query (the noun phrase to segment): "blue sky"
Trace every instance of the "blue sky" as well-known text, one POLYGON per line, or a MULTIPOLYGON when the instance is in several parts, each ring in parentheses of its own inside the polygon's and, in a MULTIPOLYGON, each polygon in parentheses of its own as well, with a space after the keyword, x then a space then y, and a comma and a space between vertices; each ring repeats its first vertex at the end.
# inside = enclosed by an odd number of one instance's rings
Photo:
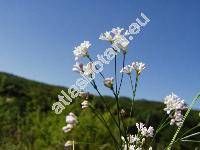
MULTIPOLYGON (((72 51, 74 47, 85 40, 91 41, 92 45, 89 51, 95 59, 97 54, 101 54, 109 46, 106 42, 98 40, 100 33, 118 26, 126 28, 138 18, 142 11, 151 20, 131 42, 127 56, 127 63, 138 60, 147 63, 147 68, 142 75, 139 85, 137 97, 156 100, 162 100, 163 97, 173 91, 189 102, 200 89, 200 69, 199 65, 200 55, 200 46, 199 42, 200 28, 200 1, 196 0, 153 0, 149 1, 145 0, 87 0, 58 0, 0 0, 0 70, 35 80, 58 85, 71 86, 79 76, 71 70, 73 64, 75 63, 72 51)), ((121 95, 130 96, 130 85, 126 76, 121 95)), ((106 76, 112 76, 113 72, 113 63, 103 66, 106 76)), ((111 94, 109 90, 105 89, 99 81, 103 94, 111 94)), ((94 92, 90 87, 87 90, 94 92)))

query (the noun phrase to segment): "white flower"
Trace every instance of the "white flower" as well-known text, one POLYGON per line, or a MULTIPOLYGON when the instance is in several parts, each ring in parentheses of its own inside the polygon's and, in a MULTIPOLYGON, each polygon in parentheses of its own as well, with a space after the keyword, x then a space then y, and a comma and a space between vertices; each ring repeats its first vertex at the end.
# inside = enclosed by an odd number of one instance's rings
POLYGON ((73 141, 68 141, 65 143, 65 147, 69 147, 73 145, 73 141))
POLYGON ((134 142, 138 142, 140 140, 137 135, 130 135, 129 138, 129 143, 133 144, 134 142))
POLYGON ((113 86, 114 78, 112 77, 110 78, 105 78, 104 83, 105 86, 109 88, 112 88, 113 86))
POLYGON ((92 62, 90 62, 85 66, 83 66, 84 74, 87 76, 91 76, 93 74, 94 70, 94 66, 92 62))
POLYGON ((149 147, 149 150, 152 150, 152 147, 149 147))
POLYGON ((83 64, 81 63, 76 62, 76 63, 73 68, 72 70, 75 72, 81 73, 85 72, 83 70, 83 64))
POLYGON ((82 109, 87 108, 88 108, 88 101, 85 100, 81 103, 82 109))
POLYGON ((141 62, 133 62, 131 66, 133 70, 134 69, 138 75, 145 69, 145 64, 141 62))
POLYGON ((109 30, 109 33, 107 30, 105 33, 101 33, 100 37, 99 38, 100 40, 104 40, 107 41, 112 42, 113 39, 109 30))
POLYGON ((91 45, 89 41, 85 41, 82 43, 77 47, 75 47, 73 52, 75 56, 75 60, 77 60, 81 57, 89 56, 88 55, 88 49, 91 45))
POLYGON ((117 47, 122 50, 123 53, 125 54, 127 50, 127 48, 130 42, 124 37, 127 36, 130 34, 128 31, 124 31, 126 32, 124 33, 121 32, 125 29, 121 28, 117 27, 118 28, 114 28, 110 31, 106 31, 105 33, 101 33, 100 37, 98 38, 101 40, 109 41, 110 43, 116 47, 117 47))
POLYGON ((130 75, 132 71, 132 67, 131 69, 130 65, 127 65, 123 68, 122 68, 120 72, 122 73, 122 72, 127 74, 130 75))
POLYGON ((118 34, 114 36, 113 41, 114 41, 113 44, 114 45, 118 47, 120 49, 121 49, 124 54, 127 52, 127 48, 130 42, 126 39, 124 35, 123 35, 118 34))
POLYGON ((138 131, 140 131, 144 128, 144 124, 142 123, 136 123, 136 128, 137 126, 138 131))
POLYGON ((123 109, 121 109, 120 113, 123 115, 127 112, 123 109))
POLYGON ((164 111, 168 112, 167 113, 167 114, 171 114, 169 113, 173 110, 183 110, 187 108, 186 104, 185 104, 184 100, 183 100, 175 94, 173 93, 169 95, 164 98, 164 104, 166 104, 166 108, 165 106, 164 111))
POLYGON ((74 126, 78 123, 76 115, 71 112, 70 111, 69 115, 66 116, 66 119, 67 125, 62 128, 64 132, 68 132, 71 131, 74 126))
POLYGON ((71 112, 70 111, 69 115, 66 116, 66 121, 68 124, 72 124, 73 125, 77 124, 78 120, 77 122, 77 118, 75 114, 71 112))
POLYGON ((153 137, 154 128, 150 126, 149 128, 145 127, 143 123, 136 123, 136 126, 139 132, 141 132, 141 134, 145 137, 153 137))
POLYGON ((73 124, 68 124, 61 129, 66 133, 70 131, 71 131, 74 126, 73 124))
POLYGON ((177 124, 175 125, 180 126, 182 124, 183 116, 181 111, 175 111, 174 115, 170 117, 172 118, 170 124, 171 125, 177 124))
POLYGON ((187 107, 187 106, 184 101, 184 100, 177 96, 177 95, 173 93, 165 97, 164 102, 164 104, 167 106, 163 109, 168 113, 166 114, 170 114, 170 116, 169 116, 171 119, 170 125, 172 125, 177 124, 175 125, 180 126, 182 123, 183 118, 182 111, 183 109, 184 111, 187 107))
MULTIPOLYGON (((146 141, 147 141, 146 138, 151 137, 153 137, 153 131, 154 131, 153 127, 150 126, 149 128, 145 127, 143 123, 136 123, 136 126, 138 130, 138 134, 134 135, 130 135, 127 137, 128 141, 128 143, 126 143, 125 138, 123 137, 121 137, 123 142, 123 149, 126 150, 142 150, 144 146, 146 141), (129 145, 129 148, 127 148, 127 144, 129 145)), ((152 150, 151 146, 150 148, 149 146, 149 150, 152 150)))

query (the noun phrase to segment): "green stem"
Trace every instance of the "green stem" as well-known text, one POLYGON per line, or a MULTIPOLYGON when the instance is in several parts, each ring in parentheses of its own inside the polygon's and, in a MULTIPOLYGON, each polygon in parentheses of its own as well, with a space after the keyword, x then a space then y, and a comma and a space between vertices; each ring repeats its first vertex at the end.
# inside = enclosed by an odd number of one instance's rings
POLYGON ((130 75, 130 79, 131 83, 132 93, 133 94, 132 97, 131 109, 130 114, 130 118, 132 116, 133 110, 133 104, 135 100, 136 93, 138 84, 139 76, 140 75, 136 74, 135 85, 133 88, 133 82, 131 74, 130 75))
MULTIPOLYGON (((120 115, 119 111, 120 112, 119 102, 118 95, 118 90, 117 75, 117 57, 115 54, 115 61, 114 65, 115 63, 114 67, 115 81, 115 90, 114 94, 115 92, 115 97, 117 104, 117 114, 118 118, 119 130, 122 130, 121 129, 120 115)), ((122 136, 121 131, 120 132, 120 139, 121 143, 120 141, 121 145, 122 147, 122 143, 121 136, 122 136)))
POLYGON ((89 108, 90 107, 92 111, 98 118, 106 128, 109 132, 109 133, 111 136, 113 140, 114 144, 116 148, 117 150, 118 148, 118 143, 116 139, 112 133, 108 125, 107 124, 106 120, 104 118, 101 113, 95 111, 95 110, 90 104, 89 108))
MULTIPOLYGON (((119 88, 117 92, 118 96, 119 95, 121 88, 123 80, 124 75, 123 71, 122 73, 120 83, 119 88)), ((124 68, 125 64, 125 59, 126 57, 125 56, 127 55, 123 54, 123 63, 122 68, 124 68)))
POLYGON ((112 113, 109 108, 106 102, 105 101, 104 97, 103 97, 99 91, 97 86, 94 80, 92 80, 93 85, 92 83, 93 88, 97 91, 97 92, 105 105, 107 110, 111 116, 113 120, 116 124, 118 128, 119 128, 118 124, 112 113))
POLYGON ((188 130, 184 133, 182 134, 180 138, 177 139, 174 143, 175 143, 181 139, 186 135, 195 129, 199 127, 200 127, 200 124, 199 124, 195 126, 194 127, 188 130))
POLYGON ((164 122, 164 119, 165 117, 162 119, 163 121, 162 120, 159 126, 154 135, 153 139, 151 140, 150 147, 154 142, 155 138, 157 134, 169 124, 170 123, 166 121, 170 118, 168 117, 167 117, 164 122))

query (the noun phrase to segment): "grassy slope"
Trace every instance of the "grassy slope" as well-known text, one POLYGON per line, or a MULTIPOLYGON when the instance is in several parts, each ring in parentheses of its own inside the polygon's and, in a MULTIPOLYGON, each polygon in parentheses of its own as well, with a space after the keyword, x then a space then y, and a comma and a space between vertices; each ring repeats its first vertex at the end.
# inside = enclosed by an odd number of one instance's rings
MULTIPOLYGON (((49 149, 63 149, 63 143, 70 138, 80 142, 87 142, 76 145, 76 149, 111 149, 113 148, 111 139, 107 131, 93 114, 93 113, 88 110, 81 111, 80 106, 81 100, 79 99, 74 100, 74 103, 66 107, 66 108, 61 115, 55 115, 51 108, 52 104, 57 100, 57 96, 61 90, 67 90, 67 88, 50 85, 29 80, 5 73, 0 73, 0 120, 1 118, 0 127, 0 149, 23 149, 34 149, 38 150, 49 149), (65 124, 65 115, 71 111, 75 112, 79 117, 80 124, 73 131, 68 134, 64 134, 61 129, 65 124)), ((129 98, 121 97, 120 100, 120 106, 128 112, 124 115, 126 123, 131 122, 129 129, 131 133, 135 131, 134 123, 138 121, 141 121, 155 127, 158 125, 163 115, 163 104, 159 102, 155 102, 143 100, 137 101, 134 104, 134 119, 129 119, 128 114, 131 101, 129 98)), ((158 149, 163 149, 163 146, 166 145, 175 130, 172 126, 164 130, 163 131, 156 140, 156 145, 154 146, 158 149)), ((185 124, 184 129, 185 131, 195 125, 200 121, 198 117, 197 111, 193 111, 185 124)), ((91 101, 99 111, 103 112, 105 108, 99 97, 95 96, 91 101)), ((182 143, 184 144, 177 144, 175 149, 189 149, 192 147, 200 147, 198 143, 194 144, 182 143)), ((107 103, 112 109, 112 113, 116 114, 116 107, 113 97, 106 96, 107 103)), ((110 126, 117 137, 116 128, 110 118, 108 113, 104 113, 103 115, 110 124, 110 126)))

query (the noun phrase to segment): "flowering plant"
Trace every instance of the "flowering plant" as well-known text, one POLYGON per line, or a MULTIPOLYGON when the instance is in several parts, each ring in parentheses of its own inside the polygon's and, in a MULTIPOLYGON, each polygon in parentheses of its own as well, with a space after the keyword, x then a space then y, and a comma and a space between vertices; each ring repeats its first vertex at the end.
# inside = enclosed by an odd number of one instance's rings
MULTIPOLYGON (((135 98, 140 77, 144 70, 145 70, 146 66, 143 62, 132 62, 131 64, 125 65, 128 46, 129 42, 125 41, 124 38, 128 35, 128 31, 123 32, 124 29, 117 27, 100 35, 99 39, 109 42, 116 53, 114 56, 114 73, 115 71, 114 77, 105 77, 101 72, 99 67, 95 64, 88 51, 91 45, 90 41, 85 41, 75 48, 73 52, 75 56, 75 60, 78 61, 82 57, 88 58, 89 62, 85 65, 80 62, 76 62, 72 70, 88 78, 91 85, 97 92, 102 101, 105 106, 105 111, 108 112, 109 116, 113 121, 117 129, 118 135, 115 135, 109 125, 105 117, 95 107, 90 101, 90 94, 82 90, 78 90, 78 95, 82 100, 80 109, 81 108, 85 110, 90 109, 101 122, 109 133, 113 141, 113 146, 118 150, 152 150, 154 147, 155 138, 161 130, 170 125, 172 126, 176 126, 177 129, 168 146, 167 144, 165 149, 170 150, 176 142, 182 142, 188 138, 197 134, 197 133, 188 136, 187 134, 197 127, 195 127, 191 130, 185 134, 180 137, 178 135, 185 121, 193 106, 197 101, 199 99, 200 95, 196 96, 189 108, 186 104, 180 97, 173 93, 165 97, 164 100, 165 108, 162 109, 167 113, 156 129, 149 125, 145 124, 141 122, 135 124, 131 124, 131 120, 130 122, 125 121, 124 114, 128 113, 130 118, 133 119, 135 98), (128 76, 132 90, 132 101, 130 107, 129 113, 120 106, 119 99, 121 88, 125 74, 128 76), (116 115, 112 112, 104 97, 101 93, 95 79, 94 70, 99 71, 101 77, 103 81, 104 86, 110 90, 113 94, 115 98, 116 107, 116 115), (118 71, 121 73, 121 77, 118 82, 117 75, 117 54, 122 52, 122 57, 123 61, 121 71, 118 71), (136 128, 133 132, 129 130, 131 126, 136 126, 136 128), (121 50, 119 51, 113 45, 115 44, 121 50), (135 83, 133 80, 133 75, 135 78, 135 83)), ((64 132, 69 132, 81 123, 78 118, 74 113, 70 112, 66 117, 67 126, 62 127, 64 132)), ((74 138, 73 141, 67 141, 64 146, 68 147, 73 146, 74 150, 74 144, 79 143, 74 138)))

